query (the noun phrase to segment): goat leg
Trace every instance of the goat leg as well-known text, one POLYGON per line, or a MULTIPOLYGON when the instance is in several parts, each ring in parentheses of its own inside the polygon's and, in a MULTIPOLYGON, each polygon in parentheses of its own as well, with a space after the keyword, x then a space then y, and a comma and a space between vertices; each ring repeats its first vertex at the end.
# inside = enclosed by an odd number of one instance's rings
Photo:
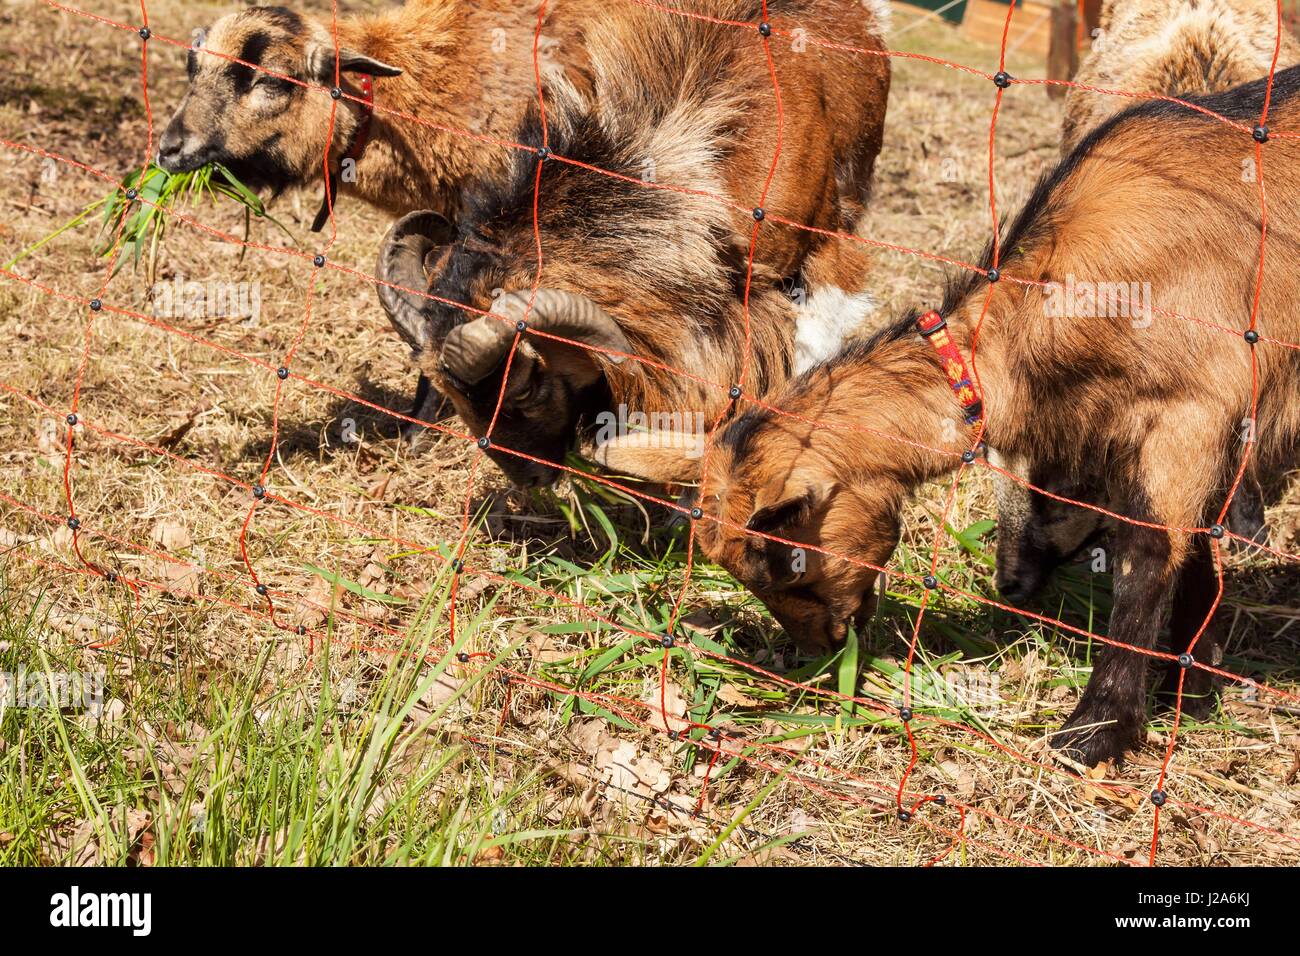
POLYGON ((401 429, 401 437, 412 450, 419 450, 425 446, 429 439, 428 425, 436 424, 449 417, 452 412, 450 404, 441 393, 434 389, 428 377, 422 372, 418 379, 416 393, 410 416, 419 422, 403 422, 401 429))
MULTIPOLYGON (((1075 761, 1091 766, 1105 760, 1119 760, 1127 749, 1136 744, 1145 721, 1147 655, 1128 648, 1152 649, 1168 618, 1176 570, 1170 533, 1118 521, 1112 540, 1119 558, 1115 578, 1113 607, 1108 635, 1121 646, 1107 646, 1100 654, 1077 708, 1052 739, 1053 746, 1075 761)), ((1148 509, 1132 509, 1130 513, 1144 518, 1148 509)))
MULTIPOLYGON (((1191 651, 1197 659, 1213 664, 1219 660, 1219 646, 1217 621, 1207 621, 1218 590, 1218 580, 1207 537, 1199 536, 1193 542, 1193 553, 1181 570, 1174 596, 1170 622, 1170 648, 1176 655, 1191 651)), ((1182 678, 1182 711, 1198 719, 1208 716, 1214 705, 1215 682, 1212 673, 1192 666, 1182 678)), ((1157 694, 1172 706, 1177 700, 1182 668, 1177 662, 1170 662, 1166 668, 1164 680, 1157 694)))

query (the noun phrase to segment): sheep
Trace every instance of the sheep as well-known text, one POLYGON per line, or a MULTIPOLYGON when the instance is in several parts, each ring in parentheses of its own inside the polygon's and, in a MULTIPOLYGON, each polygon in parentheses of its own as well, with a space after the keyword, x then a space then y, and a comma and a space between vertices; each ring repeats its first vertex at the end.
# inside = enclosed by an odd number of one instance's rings
MULTIPOLYGON (((509 2, 479 4, 456 0, 414 0, 397 11, 339 21, 339 66, 346 90, 358 96, 357 78, 373 78, 375 100, 390 112, 373 112, 347 98, 338 104, 330 147, 330 189, 337 188, 345 158, 355 163, 347 185, 356 196, 396 217, 425 209, 453 219, 460 215, 465 190, 476 181, 506 182, 515 162, 512 149, 454 132, 462 129, 508 144, 537 94, 532 52, 538 5, 509 2), (439 127, 414 123, 403 117, 416 116, 439 127)), ((811 108, 825 119, 816 136, 834 151, 835 176, 829 185, 816 178, 812 187, 826 193, 778 210, 817 228, 851 232, 864 208, 882 138, 890 73, 888 57, 854 54, 807 42, 812 35, 882 53, 889 9, 884 2, 816 4, 801 0, 768 2, 769 24, 796 36, 788 45, 773 38, 775 66, 792 110, 811 108)), ((159 163, 174 172, 220 161, 250 186, 275 192, 324 180, 322 157, 333 108, 329 97, 215 56, 190 53, 190 88, 160 140, 159 163)), ((832 354, 849 330, 841 319, 870 306, 861 290, 871 261, 865 251, 813 233, 769 227, 756 252, 759 261, 777 271, 802 300, 796 348, 808 363, 832 354)), ((699 20, 623 2, 612 8, 599 0, 550 0, 543 28, 542 84, 581 89, 593 83, 586 51, 588 32, 646 29, 647 43, 631 51, 641 73, 622 70, 627 82, 640 85, 662 70, 649 43, 654 37, 698 35, 699 20)), ((206 36, 206 48, 316 85, 334 86, 334 41, 329 27, 283 7, 254 7, 219 19, 206 36)), ((732 41, 727 54, 752 70, 745 77, 752 108, 770 114, 775 104, 757 30, 762 8, 752 0, 687 0, 675 5, 685 12, 755 23, 755 34, 724 26, 732 41)), ((767 172, 777 131, 769 116, 767 123, 740 117, 733 132, 746 130, 748 139, 725 144, 735 152, 724 178, 713 184, 728 196, 754 200, 767 172)), ((421 376, 413 417, 435 421, 441 399, 421 376)), ((649 153, 631 174, 663 178, 649 153)), ((802 146, 786 137, 784 168, 790 171, 802 146)), ((396 328, 414 348, 421 338, 399 322, 396 328)), ((327 197, 312 228, 319 230, 326 220, 327 197)), ((419 435, 420 427, 405 427, 407 438, 419 435)), ((789 128, 809 128, 795 117, 789 128)))
MULTIPOLYGON (((699 432, 728 407, 727 383, 740 383, 755 392, 783 383, 798 362, 811 363, 816 351, 800 349, 799 337, 807 325, 783 288, 792 278, 830 269, 830 283, 844 289, 861 269, 860 247, 774 222, 762 222, 750 271, 750 233, 770 214, 825 230, 843 224, 844 156, 851 153, 845 129, 876 128, 883 113, 888 66, 876 58, 855 75, 830 68, 838 61, 803 52, 779 70, 785 116, 782 156, 762 209, 740 212, 701 193, 755 205, 768 173, 777 134, 770 75, 752 36, 734 27, 633 7, 586 32, 591 86, 551 83, 546 108, 549 153, 614 172, 619 179, 527 152, 518 156, 510 182, 480 183, 455 226, 432 211, 415 212, 395 225, 379 254, 380 301, 415 353, 417 365, 451 401, 475 435, 484 435, 496 411, 501 369, 536 276, 533 200, 537 163, 542 162, 537 223, 545 259, 531 331, 570 330, 567 336, 671 366, 629 362, 529 335, 512 361, 510 384, 491 437, 505 446, 553 463, 561 460, 580 427, 619 409, 691 422, 690 435, 604 435, 597 461, 650 479, 677 480, 695 474, 699 432), (435 298, 495 313, 467 322, 464 309, 417 294, 425 286, 435 298), (648 162, 665 189, 641 183, 648 162), (746 341, 744 291, 748 289, 750 341, 746 341)), ((837 17, 861 24, 860 10, 800 2, 768 4, 775 27, 783 16, 833 35, 837 17)), ((495 461, 520 485, 550 482, 556 469, 493 449, 495 461)), ((542 115, 534 108, 513 136, 536 150, 543 144, 542 115)), ((731 19, 751 12, 749 0, 714 1, 709 8, 731 19)))
MULTIPOLYGON (((1267 75, 1273 61, 1279 28, 1276 0, 1108 0, 1102 11, 1099 34, 1073 81, 1084 86, 1128 92, 1177 96, 1223 92, 1241 83, 1267 75)), ((1066 156, 1093 128, 1131 104, 1129 98, 1071 87, 1066 98, 1061 151, 1066 156)), ((1300 64, 1300 43, 1283 24, 1278 68, 1300 64)))
MULTIPOLYGON (((1113 0, 1103 10, 1101 32, 1075 81, 1084 85, 1131 92, 1174 96, 1219 92, 1269 73, 1279 35, 1275 0, 1113 0)), ((995 481, 998 506, 997 587, 1006 600, 1020 605, 1030 600, 1050 577, 1051 571, 1104 537, 1105 523, 1102 514, 1053 500, 999 474, 995 481)), ((1062 134, 1062 156, 1067 156, 1091 129, 1132 103, 1129 98, 1072 87, 1068 96, 1062 134)), ((1026 459, 1010 459, 995 452, 992 458, 999 467, 1063 498, 1106 505, 1103 491, 1060 477, 1026 459)), ((1233 499, 1228 527, 1245 538, 1258 539, 1265 529, 1262 491, 1251 475, 1233 499)), ((1280 69, 1300 63, 1300 43, 1283 27, 1278 59, 1280 69)), ((1242 156, 1251 165, 1254 156, 1242 156)))
MULTIPOLYGON (((1177 105, 1150 101, 1109 119, 1042 180, 1002 238, 998 283, 972 272, 949 285, 940 310, 959 355, 970 356, 975 328, 980 326, 974 372, 983 401, 984 440, 1006 454, 1023 455, 1071 481, 1101 482, 1124 516, 1113 528, 1115 586, 1108 640, 1075 711, 1051 740, 1062 753, 1087 764, 1118 758, 1137 742, 1143 722, 1146 654, 1168 622, 1173 650, 1213 664, 1212 640, 1200 632, 1217 595, 1215 561, 1225 499, 1248 450, 1252 470, 1265 484, 1293 465, 1300 447, 1300 401, 1295 397, 1300 351, 1260 340, 1251 325, 1260 247, 1260 186, 1240 181, 1240 160, 1257 146, 1241 129, 1177 105), (1161 311, 1151 322, 1115 317, 1072 317, 1048 305, 1071 275, 1147 284, 1161 311), (1252 362, 1257 373, 1259 398, 1248 449, 1238 430, 1252 408, 1252 362), (1241 335, 1175 316, 1204 317, 1244 330, 1241 335)), ((900 511, 910 491, 977 458, 973 431, 963 428, 947 369, 909 316, 893 328, 806 373, 768 401, 790 416, 752 408, 727 427, 713 454, 699 495, 698 545, 757 595, 799 644, 820 651, 844 640, 849 622, 871 613, 873 584, 900 539, 900 511), (796 564, 791 547, 806 552, 796 564)), ((1265 147, 1270 243, 1258 317, 1265 335, 1287 342, 1300 341, 1300 320, 1292 306, 1300 292, 1300 265, 1292 224, 1300 210, 1295 141, 1274 137, 1265 147)), ((1259 123, 1267 82, 1261 79, 1196 102, 1248 128, 1259 123)), ((1268 124, 1293 130, 1300 119, 1299 66, 1277 74, 1268 124)), ((1185 694, 1209 693, 1210 675, 1194 665, 1183 674, 1185 694)))

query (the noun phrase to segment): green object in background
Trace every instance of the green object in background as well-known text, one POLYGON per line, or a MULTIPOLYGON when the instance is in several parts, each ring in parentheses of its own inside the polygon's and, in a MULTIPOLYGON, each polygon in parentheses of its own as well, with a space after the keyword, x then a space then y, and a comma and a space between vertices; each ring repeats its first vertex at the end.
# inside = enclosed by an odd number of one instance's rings
POLYGON ((911 5, 939 13, 946 19, 954 23, 961 23, 966 10, 967 0, 905 0, 911 5))

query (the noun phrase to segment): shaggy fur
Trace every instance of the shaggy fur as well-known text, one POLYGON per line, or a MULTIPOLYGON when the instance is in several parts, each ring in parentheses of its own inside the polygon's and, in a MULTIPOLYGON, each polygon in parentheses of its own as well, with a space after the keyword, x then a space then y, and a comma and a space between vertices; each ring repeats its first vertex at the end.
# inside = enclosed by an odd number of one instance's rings
MULTIPOLYGON (((1220 92, 1269 73, 1279 32, 1276 0, 1108 0, 1103 9, 1099 35, 1074 82, 1106 89, 1180 96, 1220 92)), ((1061 153, 1068 154, 1088 132, 1131 104, 1129 98, 1071 88, 1067 97, 1061 153)), ((1283 24, 1278 68, 1283 69, 1300 63, 1300 43, 1283 24)))
MULTIPOLYGON (((1176 95, 1220 92, 1269 72, 1278 32, 1275 2, 1268 0, 1115 0, 1103 9, 1102 31, 1076 80, 1084 84, 1127 91, 1176 95)), ((1003 597, 1019 605, 1031 599, 1051 575, 1052 570, 1103 537, 1107 525, 1100 514, 1032 493, 1020 483, 1000 476, 996 479, 998 505, 997 586, 1003 597)), ((1072 89, 1067 103, 1062 149, 1067 156, 1088 131, 1132 103, 1127 98, 1072 89)), ((1121 503, 1105 501, 1096 482, 1079 482, 1042 467, 1030 458, 999 455, 999 466, 1060 497, 1100 504, 1114 511, 1121 503)), ((1227 526, 1248 538, 1257 537, 1263 530, 1263 493, 1251 474, 1234 499, 1227 526)), ((1283 26, 1278 68, 1300 64, 1300 44, 1283 26)))
MULTIPOLYGON (((618 364, 530 335, 512 363, 508 395, 493 433, 497 444, 559 462, 581 424, 603 410, 674 414, 710 425, 729 403, 726 391, 682 376, 677 368, 720 384, 742 380, 752 394, 783 384, 794 368, 797 311, 784 289, 793 281, 857 288, 867 260, 856 246, 766 220, 759 229, 752 271, 748 267, 754 216, 678 189, 732 196, 749 207, 768 176, 778 132, 768 68, 754 37, 734 28, 632 6, 585 31, 589 64, 584 84, 555 81, 549 87, 546 114, 550 151, 633 179, 626 182, 557 161, 546 161, 541 180, 538 222, 544 260, 542 285, 587 295, 614 317, 636 353, 672 368, 631 361, 618 364), (673 190, 648 188, 639 182, 649 171, 673 190), (746 340, 743 298, 748 284, 750 337, 746 340)), ((837 55, 813 47, 777 60, 784 108, 782 155, 765 202, 765 213, 827 229, 846 228, 856 215, 874 163, 888 74, 884 61, 874 57, 850 75, 837 55), (848 122, 831 107, 851 103, 855 116, 848 122)), ((537 158, 521 153, 504 183, 483 183, 468 202, 453 245, 437 256, 432 294, 487 310, 501 291, 528 291, 534 285, 536 258, 532 204, 537 158)), ((782 0, 768 5, 772 26, 838 36, 849 27, 870 38, 857 5, 782 0)), ((436 346, 416 359, 477 435, 483 434, 495 410, 500 374, 472 387, 448 378, 436 346)), ((698 462, 629 442, 603 446, 596 457, 610 467, 650 477, 679 479, 694 474, 698 462)), ((809 350, 831 351, 854 318, 821 310, 814 329, 802 329, 809 350)), ((555 469, 493 450, 495 459, 516 481, 527 484, 550 481, 555 469)), ((462 310, 433 303, 425 308, 435 344, 466 317, 462 310)), ((753 19, 759 8, 750 0, 715 0, 692 5, 728 19, 753 19)), ((534 109, 514 136, 525 145, 542 146, 542 120, 534 109)))
MULTIPOLYGON (((1238 428, 1251 409, 1253 351, 1260 387, 1251 467, 1265 481, 1295 462, 1300 434, 1299 353, 1187 321, 1158 315, 1150 326, 1122 318, 1071 318, 1051 315, 1045 289, 1004 280, 994 286, 972 273, 949 288, 942 309, 955 340, 967 355, 986 296, 990 299, 978 342, 977 369, 986 405, 988 445, 1033 460, 1072 480, 1104 479, 1104 494, 1131 518, 1177 528, 1205 528, 1216 521, 1243 454, 1238 428)), ((829 423, 815 428, 791 417, 753 412, 731 426, 709 469, 700 506, 714 519, 699 524, 701 547, 756 592, 797 639, 818 649, 843 641, 848 621, 868 610, 876 570, 809 553, 806 570, 793 573, 789 546, 746 535, 746 527, 881 567, 898 543, 901 504, 917 485, 952 472, 972 438, 956 424, 957 406, 934 352, 912 329, 910 318, 872 341, 812 370, 771 401, 791 413, 829 423), (855 428, 860 425, 953 453, 940 454, 855 428)), ((1240 162, 1256 145, 1238 129, 1174 105, 1151 102, 1104 123, 1041 184, 1002 240, 1004 276, 1064 284, 1068 276, 1151 283, 1156 307, 1246 329, 1255 291, 1260 222, 1258 185, 1240 182, 1240 162)), ((1117 521, 1114 606, 1108 634, 1118 642, 1149 649, 1169 622, 1173 648, 1213 661, 1211 637, 1194 642, 1215 591, 1208 535, 1156 530, 1117 521)), ((1082 701, 1053 743, 1086 762, 1117 757, 1136 742, 1143 723, 1146 656, 1108 647, 1097 662, 1082 701)), ((1276 139, 1264 148, 1270 214, 1269 249, 1260 316, 1262 334, 1300 341, 1300 320, 1292 306, 1300 292, 1296 223, 1300 202, 1296 143, 1276 139)), ((1259 81, 1198 102, 1251 126, 1262 110, 1265 82, 1259 81)), ((1300 67, 1277 75, 1270 120, 1278 130, 1300 126, 1300 67)), ((1206 674, 1196 668, 1186 674, 1188 693, 1207 689, 1206 674)))

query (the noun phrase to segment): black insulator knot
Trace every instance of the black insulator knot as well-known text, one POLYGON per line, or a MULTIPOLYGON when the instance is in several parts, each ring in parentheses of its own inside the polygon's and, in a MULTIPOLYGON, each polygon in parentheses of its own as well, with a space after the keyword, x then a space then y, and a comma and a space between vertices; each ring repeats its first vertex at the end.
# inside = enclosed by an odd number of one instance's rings
POLYGON ((900 822, 907 823, 911 821, 912 817, 911 811, 901 808, 897 811, 897 815, 900 822))
POLYGON ((286 380, 289 376, 289 368, 282 366, 278 368, 276 373, 279 379, 286 380))
POLYGON ((967 450, 962 453, 961 459, 963 463, 968 464, 974 463, 976 459, 976 453, 972 450, 967 450))
POLYGON ((1268 126, 1264 124, 1259 124, 1252 131, 1252 136, 1255 141, 1262 144, 1268 142, 1269 138, 1269 130, 1268 126))
POLYGON ((728 394, 731 400, 735 401, 740 399, 743 393, 743 388, 739 385, 734 385, 730 387, 728 394))
POLYGON ((934 801, 937 805, 942 806, 946 806, 947 801, 945 795, 941 794, 934 797, 934 801))
POLYGON ((933 590, 938 588, 939 583, 937 578, 932 575, 926 575, 923 579, 923 584, 926 589, 933 590))
POLYGON ((101 299, 95 298, 90 301, 89 306, 92 311, 97 312, 101 310, 103 306, 101 299))
POLYGON ((129 188, 125 191, 125 197, 128 201, 132 201, 136 199, 138 195, 137 190, 133 187, 129 188))
POLYGON ((307 632, 306 626, 299 624, 295 629, 295 633, 299 636, 304 636, 307 632))
POLYGON ((1215 523, 1209 530, 1209 535, 1215 539, 1222 539, 1225 535, 1225 528, 1220 524, 1215 523))
POLYGON ((669 732, 669 737, 673 742, 680 740, 680 734, 677 730, 673 730, 669 732))
POLYGON ((690 516, 692 520, 700 520, 703 516, 703 510, 698 507, 693 507, 690 512, 690 516))
POLYGON ((1185 670, 1194 666, 1195 660, 1192 654, 1186 652, 1179 655, 1177 660, 1180 667, 1185 670))
POLYGON ((536 154, 539 160, 543 162, 547 160, 551 154, 549 149, 544 146, 536 148, 536 154))
POLYGON ((528 326, 526 320, 520 320, 515 323, 515 328, 516 332, 521 334, 526 332, 528 326))
POLYGON ((260 500, 264 498, 266 494, 266 489, 261 484, 253 485, 252 492, 254 498, 260 500))
POLYGON ((770 23, 764 21, 759 24, 758 31, 762 37, 767 38, 771 36, 772 30, 770 23))
POLYGON ((78 418, 75 413, 71 413, 66 416, 66 421, 69 426, 76 426, 78 422, 78 418))
POLYGON ((675 639, 670 635, 666 635, 662 637, 660 642, 663 648, 670 649, 675 646, 675 639))
POLYGON ((899 717, 904 722, 910 722, 913 717, 913 713, 911 709, 907 707, 904 707, 899 709, 899 717))
POLYGON ((1151 792, 1150 799, 1153 804, 1158 807, 1165 805, 1167 798, 1166 792, 1160 789, 1156 789, 1151 792))
POLYGON ((75 531, 79 529, 81 525, 79 519, 74 516, 72 516, 67 519, 67 525, 71 530, 75 531))
POLYGON ((110 583, 115 583, 118 581, 118 577, 117 573, 112 571, 107 571, 104 575, 106 581, 110 583))
POLYGON ((990 283, 997 283, 1000 278, 1000 271, 996 268, 990 268, 986 274, 987 278, 990 283))
POLYGON ((755 207, 752 212, 754 220, 761 223, 765 217, 765 210, 761 207, 755 207))
POLYGON ((256 592, 261 596, 266 596, 268 593, 268 589, 266 585, 262 583, 258 583, 255 588, 256 592))
POLYGON ((1251 345, 1257 344, 1260 338, 1259 333, 1254 329, 1248 329, 1244 334, 1244 338, 1247 343, 1251 345))
POLYGON ((464 564, 459 558, 455 558, 450 562, 450 566, 454 573, 460 574, 464 569, 464 564))
POLYGON ((709 729, 708 736, 715 741, 721 740, 723 733, 719 728, 714 727, 709 729))
POLYGON ((477 439, 477 446, 481 449, 487 449, 490 447, 491 443, 490 439, 486 436, 477 439))
POLYGON ((462 651, 457 653, 457 659, 460 663, 464 664, 469 662, 470 658, 467 652, 462 651))
POLYGON ((151 39, 151 29, 147 26, 143 26, 138 31, 138 36, 144 41, 151 39))
POLYGON ((315 267, 320 268, 324 266, 326 262, 326 257, 322 254, 316 254, 313 258, 313 264, 315 267))
POLYGON ((1013 79, 1010 74, 1005 71, 1000 71, 993 76, 993 81, 998 88, 1006 90, 1011 84, 1013 79))
POLYGON ((330 95, 332 99, 339 100, 342 96, 342 90, 338 87, 333 87, 330 91, 330 95))

